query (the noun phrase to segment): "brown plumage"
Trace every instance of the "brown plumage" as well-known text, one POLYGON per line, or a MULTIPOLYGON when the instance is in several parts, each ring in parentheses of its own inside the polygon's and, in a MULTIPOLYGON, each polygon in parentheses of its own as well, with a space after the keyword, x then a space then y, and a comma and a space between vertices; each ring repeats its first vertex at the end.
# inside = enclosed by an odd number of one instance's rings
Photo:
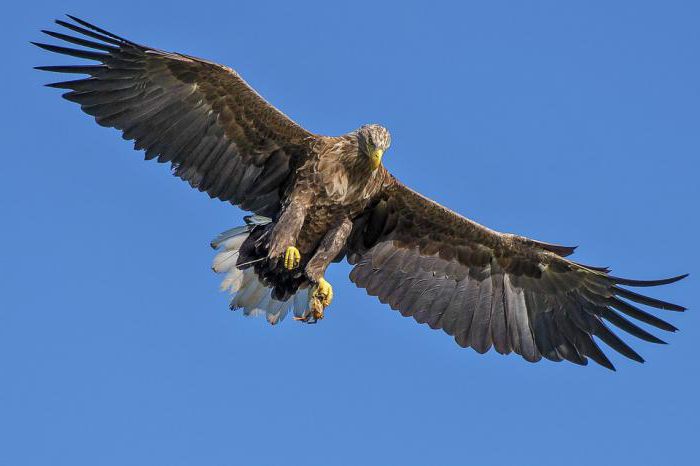
POLYGON ((222 286, 235 294, 230 306, 249 314, 264 313, 272 324, 279 322, 291 308, 300 321, 316 322, 332 299, 332 290, 322 277, 329 264, 345 257, 354 266, 350 280, 403 314, 453 335, 458 344, 483 353, 493 347, 500 353, 516 352, 531 362, 543 358, 586 364, 589 358, 609 368, 614 368, 593 337, 633 360, 643 359, 608 327, 606 322, 647 342, 663 342, 622 315, 670 332, 676 327, 635 306, 640 305, 681 312, 683 307, 634 293, 621 286, 643 287, 669 284, 685 276, 655 281, 635 281, 612 276, 607 269, 585 266, 566 259, 574 249, 492 231, 447 209, 402 185, 381 166, 381 156, 390 146, 389 131, 377 125, 367 125, 340 137, 320 136, 305 130, 264 100, 232 69, 201 59, 139 45, 71 16, 74 22, 56 21, 79 36, 43 31, 51 36, 83 48, 35 44, 52 52, 97 61, 98 65, 42 66, 39 70, 89 75, 84 79, 55 83, 48 86, 71 90, 63 97, 77 103, 101 125, 117 128, 151 159, 171 163, 173 173, 203 192, 257 214, 247 218, 247 225, 221 234, 211 245, 220 250, 213 269, 228 274, 222 286))

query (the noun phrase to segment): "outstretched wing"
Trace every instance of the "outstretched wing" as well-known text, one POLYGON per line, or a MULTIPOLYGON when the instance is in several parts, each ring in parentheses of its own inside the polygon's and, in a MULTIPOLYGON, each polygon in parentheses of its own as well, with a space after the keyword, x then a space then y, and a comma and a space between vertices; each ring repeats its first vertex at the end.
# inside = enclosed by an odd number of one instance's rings
POLYGON ((647 341, 658 343, 662 341, 626 318, 622 314, 663 330, 676 331, 674 326, 634 306, 630 301, 661 309, 683 311, 683 307, 635 293, 619 286, 655 286, 674 282, 686 276, 653 281, 630 280, 611 276, 606 269, 583 266, 563 258, 573 252, 573 248, 544 243, 514 235, 498 233, 469 220, 392 180, 384 190, 378 202, 357 220, 347 246, 347 258, 354 267, 350 275, 352 281, 406 316, 452 335, 460 346, 473 348, 481 354, 493 347, 501 354, 516 352, 529 361, 538 361, 543 357, 556 361, 567 360, 584 366, 589 358, 610 369, 615 368, 594 340, 593 335, 624 356, 643 363, 643 358, 609 329, 606 321, 626 332, 647 341))
POLYGON ((82 110, 94 117, 99 125, 121 129, 124 139, 135 140, 135 149, 144 149, 146 158, 171 163, 174 173, 199 190, 262 215, 271 216, 279 209, 280 196, 294 168, 305 155, 315 136, 298 125, 262 98, 233 70, 218 64, 182 54, 165 52, 131 42, 74 17, 70 17, 78 24, 57 20, 57 24, 78 33, 79 37, 48 31, 42 31, 55 38, 84 47, 80 49, 37 43, 39 47, 57 53, 100 62, 96 65, 44 66, 36 68, 46 71, 89 75, 89 78, 53 83, 48 86, 72 90, 63 97, 81 105, 82 110))

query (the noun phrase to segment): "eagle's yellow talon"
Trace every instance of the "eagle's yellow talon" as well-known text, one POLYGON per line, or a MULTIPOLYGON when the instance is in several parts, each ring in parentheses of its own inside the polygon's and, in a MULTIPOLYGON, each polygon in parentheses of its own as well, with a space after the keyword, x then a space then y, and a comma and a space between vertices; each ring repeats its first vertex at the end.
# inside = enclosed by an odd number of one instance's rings
POLYGON ((331 284, 321 277, 313 295, 319 299, 324 308, 330 305, 332 301, 333 297, 333 290, 331 284))
POLYGON ((310 297, 310 307, 315 318, 319 319, 323 318, 323 310, 331 304, 333 297, 333 290, 331 285, 323 278, 321 278, 313 290, 310 297))
POLYGON ((325 279, 321 278, 317 284, 312 289, 309 295, 308 310, 300 317, 294 317, 295 320, 301 321, 307 323, 315 323, 324 318, 324 310, 331 304, 333 297, 333 293, 332 286, 325 279))
POLYGON ((286 249, 284 260, 284 265, 287 270, 292 270, 299 266, 301 256, 299 251, 295 246, 291 246, 286 249))

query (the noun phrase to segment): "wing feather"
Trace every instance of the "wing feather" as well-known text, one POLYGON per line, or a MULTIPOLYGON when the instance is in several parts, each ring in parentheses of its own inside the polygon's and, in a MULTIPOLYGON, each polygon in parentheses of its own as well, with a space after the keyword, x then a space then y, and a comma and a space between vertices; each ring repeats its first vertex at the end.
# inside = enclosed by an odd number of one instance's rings
POLYGON ((596 343, 596 338, 625 357, 642 362, 642 357, 623 340, 606 326, 606 321, 628 334, 653 343, 664 343, 661 339, 627 319, 622 314, 663 330, 676 331, 674 326, 622 299, 660 309, 683 311, 683 307, 633 292, 619 286, 657 286, 676 282, 685 276, 650 281, 632 280, 608 275, 608 268, 588 267, 565 259, 575 249, 490 230, 447 209, 391 179, 375 203, 356 222, 347 246, 347 258, 354 267, 350 276, 351 280, 407 316, 453 336, 460 346, 470 347, 482 354, 492 348, 503 355, 513 351, 532 363, 543 358, 555 361, 565 360, 584 366, 590 359, 614 371, 614 366, 596 343))
POLYGON ((167 52, 137 44, 77 18, 69 16, 74 23, 57 19, 58 25, 77 35, 45 30, 46 35, 82 49, 42 43, 34 44, 53 53, 100 62, 96 65, 42 66, 36 68, 48 72, 86 74, 87 78, 52 83, 47 86, 69 90, 63 97, 76 103, 100 125, 121 129, 124 139, 133 140, 135 149, 144 150, 146 159, 156 159, 161 163, 169 162, 175 175, 189 182, 191 186, 217 198, 268 216, 278 211, 281 197, 295 168, 308 153, 316 136, 302 128, 262 98, 233 70, 209 61, 182 54, 167 52))

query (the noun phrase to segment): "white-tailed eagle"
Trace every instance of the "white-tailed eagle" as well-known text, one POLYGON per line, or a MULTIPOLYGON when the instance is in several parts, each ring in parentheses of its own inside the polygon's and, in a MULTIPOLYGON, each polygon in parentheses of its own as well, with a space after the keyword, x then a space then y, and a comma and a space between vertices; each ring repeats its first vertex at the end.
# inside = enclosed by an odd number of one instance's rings
POLYGON ((467 219, 403 185, 380 163, 391 142, 389 132, 380 125, 366 125, 339 137, 320 136, 304 129, 263 99, 231 68, 183 54, 166 52, 132 42, 74 17, 56 22, 76 35, 43 31, 70 46, 36 43, 42 49, 94 62, 90 64, 37 67, 45 71, 83 75, 88 77, 48 85, 69 90, 63 97, 78 104, 101 125, 116 128, 150 159, 170 164, 174 173, 198 190, 252 212, 245 225, 223 233, 211 243, 218 251, 213 270, 226 274, 222 287, 234 293, 231 308, 242 308, 246 315, 262 313, 274 325, 291 310, 297 320, 311 323, 321 319, 332 298, 332 288, 323 275, 330 263, 344 259, 354 266, 349 279, 406 316, 452 335, 459 345, 484 353, 493 347, 498 353, 517 353, 530 362, 545 359, 586 364, 589 358, 608 368, 614 369, 594 337, 628 358, 643 362, 642 357, 610 330, 609 325, 654 344, 662 341, 632 321, 639 321, 665 331, 676 331, 675 327, 638 306, 681 312, 685 308, 631 291, 626 287, 647 287, 674 283, 685 276, 649 281, 631 280, 610 275, 607 269, 582 265, 567 258, 574 248, 550 244, 515 235, 499 233, 467 219))

